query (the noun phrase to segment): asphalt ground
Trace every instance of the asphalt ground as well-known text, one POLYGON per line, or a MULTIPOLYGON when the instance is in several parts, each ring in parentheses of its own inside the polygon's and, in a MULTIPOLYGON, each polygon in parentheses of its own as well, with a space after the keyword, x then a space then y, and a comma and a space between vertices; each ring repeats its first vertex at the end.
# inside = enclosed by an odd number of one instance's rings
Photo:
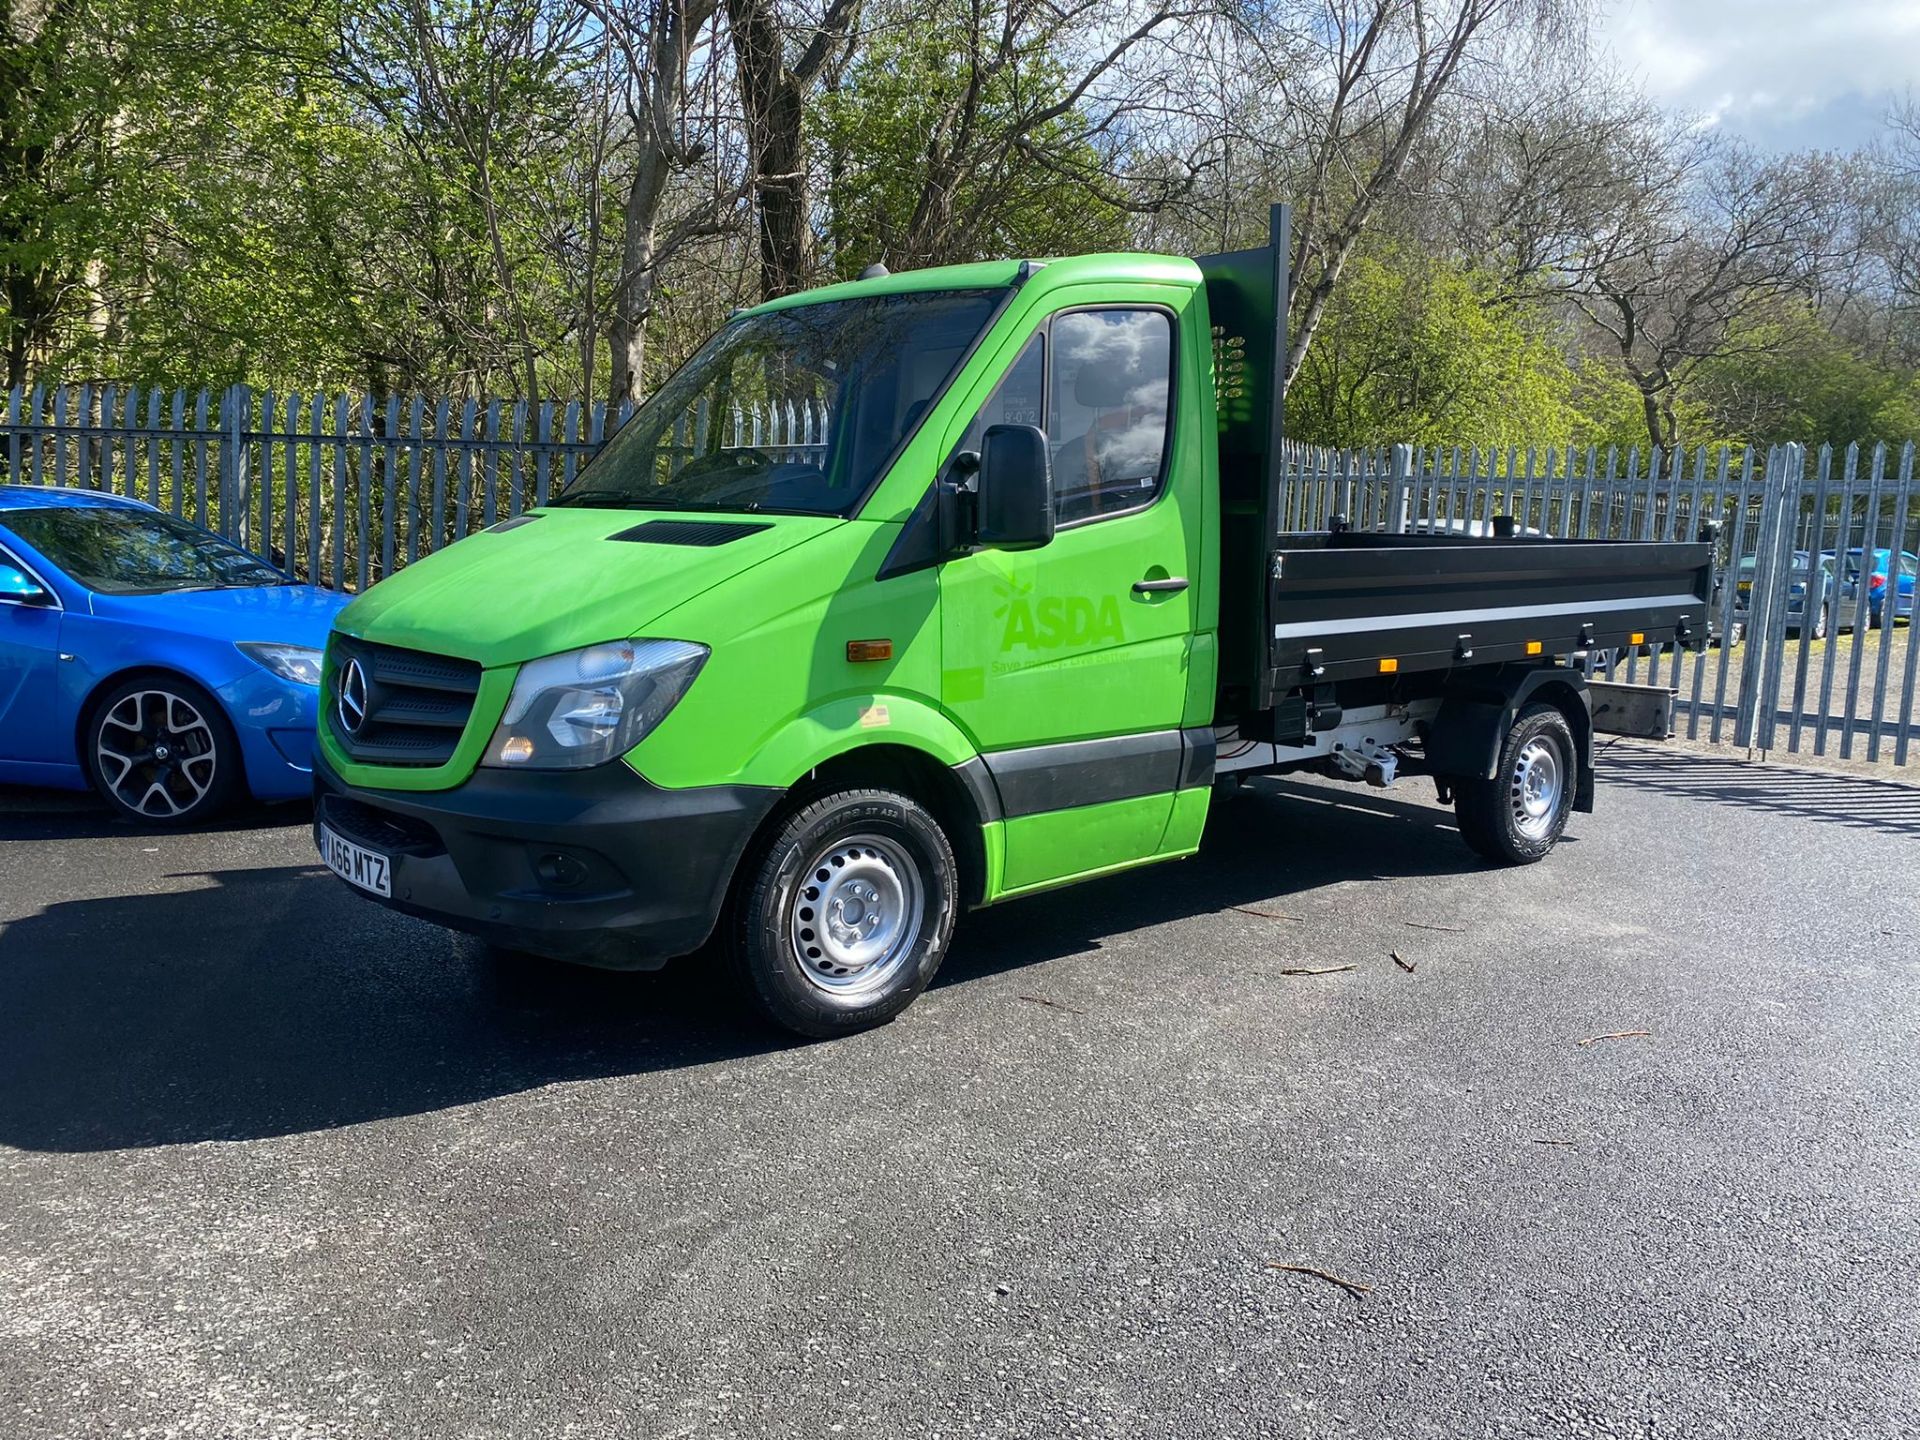
POLYGON ((1604 757, 1600 806, 1542 866, 1492 871, 1468 854, 1422 781, 1381 793, 1314 782, 1262 782, 1219 806, 1203 856, 970 916, 938 984, 892 1027, 838 1043, 787 1044, 743 1022, 700 968, 624 977, 516 961, 362 901, 315 866, 302 813, 272 811, 205 834, 151 835, 37 796, 0 802, 0 1435, 39 1436, 1897 1436, 1920 1433, 1920 792, 1906 785, 1618 745, 1604 757))

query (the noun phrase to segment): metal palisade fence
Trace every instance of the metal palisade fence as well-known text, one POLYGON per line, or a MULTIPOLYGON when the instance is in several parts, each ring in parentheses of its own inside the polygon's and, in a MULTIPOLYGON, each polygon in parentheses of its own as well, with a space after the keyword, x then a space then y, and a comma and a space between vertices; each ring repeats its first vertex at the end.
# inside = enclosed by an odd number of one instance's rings
MULTIPOLYGON (((1911 625, 1920 524, 1913 446, 1667 450, 1380 448, 1330 449, 1287 442, 1283 452, 1281 527, 1298 531, 1324 529, 1336 514, 1357 528, 1489 534, 1503 515, 1524 531, 1567 538, 1687 539, 1717 521, 1723 581, 1713 603, 1716 641, 1706 652, 1631 654, 1612 664, 1615 678, 1674 687, 1685 736, 1758 748, 1907 764, 1913 751, 1920 633, 1911 625)), ((134 496, 221 533, 315 583, 358 591, 409 562, 558 494, 631 412, 631 405, 262 393, 240 386, 198 393, 101 384, 11 390, 0 405, 0 462, 10 483, 78 486, 134 496)), ((675 418, 668 444, 681 450, 746 446, 783 455, 824 456, 829 418, 817 403, 758 403, 713 414, 702 404, 675 418)))
MULTIPOLYGON (((406 398, 321 393, 278 394, 241 387, 196 392, 104 384, 11 389, 0 412, 0 481, 75 486, 129 495, 194 521, 280 563, 299 579, 359 591, 406 563, 555 496, 633 411, 633 404, 406 398)), ((820 453, 826 441, 826 417, 816 403, 737 404, 717 418, 703 404, 676 418, 670 444, 682 449, 706 446, 718 422, 720 448, 747 446, 780 454, 820 453)))
POLYGON ((1340 451, 1290 443, 1285 447, 1281 523, 1287 530, 1318 531, 1339 515, 1356 528, 1488 535, 1497 517, 1511 517, 1519 532, 1574 539, 1690 540, 1717 523, 1721 579, 1711 607, 1714 641, 1705 652, 1660 650, 1612 659, 1613 678, 1677 690, 1680 734, 1748 747, 1907 764, 1913 755, 1916 678, 1920 676, 1920 632, 1912 624, 1920 527, 1914 444, 1898 446, 1654 449, 1649 452, 1587 449, 1491 450, 1399 446, 1340 451))

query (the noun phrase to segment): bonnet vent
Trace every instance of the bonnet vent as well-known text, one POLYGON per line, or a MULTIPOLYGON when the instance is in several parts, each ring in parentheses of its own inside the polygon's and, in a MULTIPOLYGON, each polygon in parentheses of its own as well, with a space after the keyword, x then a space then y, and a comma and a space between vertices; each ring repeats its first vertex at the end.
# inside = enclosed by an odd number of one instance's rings
POLYGON ((769 524, 725 521, 657 520, 646 522, 610 536, 611 540, 629 542, 714 548, 771 528, 769 524))

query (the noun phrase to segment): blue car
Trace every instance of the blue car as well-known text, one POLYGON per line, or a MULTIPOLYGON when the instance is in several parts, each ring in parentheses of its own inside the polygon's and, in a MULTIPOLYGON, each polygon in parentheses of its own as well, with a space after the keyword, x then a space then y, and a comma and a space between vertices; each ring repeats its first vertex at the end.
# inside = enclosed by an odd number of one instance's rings
POLYGON ((89 491, 0 485, 0 782, 82 789, 92 785, 118 812, 141 821, 178 824, 201 820, 244 793, 273 801, 309 795, 322 649, 333 618, 351 597, 308 586, 210 532, 138 501, 89 491))
MULTIPOLYGON (((1910 552, 1895 553, 1889 549, 1875 549, 1867 569, 1870 625, 1878 627, 1893 619, 1912 619, 1915 600, 1916 575, 1920 570, 1920 559, 1910 552)), ((1845 553, 1843 571, 1844 599, 1851 602, 1857 594, 1857 586, 1863 566, 1863 548, 1855 547, 1845 553)))

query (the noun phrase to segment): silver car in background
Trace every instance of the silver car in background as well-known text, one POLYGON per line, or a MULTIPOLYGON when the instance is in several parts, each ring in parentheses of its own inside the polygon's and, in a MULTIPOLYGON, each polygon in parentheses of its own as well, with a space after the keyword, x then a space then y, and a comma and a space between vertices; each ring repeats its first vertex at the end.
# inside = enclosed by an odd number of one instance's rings
MULTIPOLYGON (((1806 617, 1811 608, 1811 639, 1824 639, 1833 628, 1851 628, 1851 614, 1836 605, 1835 565, 1831 554, 1821 554, 1816 565, 1809 551, 1792 551, 1785 631, 1798 635, 1807 624, 1806 617)), ((1736 589, 1725 644, 1736 645, 1744 638, 1758 557, 1746 556, 1739 563, 1731 579, 1736 589)))

